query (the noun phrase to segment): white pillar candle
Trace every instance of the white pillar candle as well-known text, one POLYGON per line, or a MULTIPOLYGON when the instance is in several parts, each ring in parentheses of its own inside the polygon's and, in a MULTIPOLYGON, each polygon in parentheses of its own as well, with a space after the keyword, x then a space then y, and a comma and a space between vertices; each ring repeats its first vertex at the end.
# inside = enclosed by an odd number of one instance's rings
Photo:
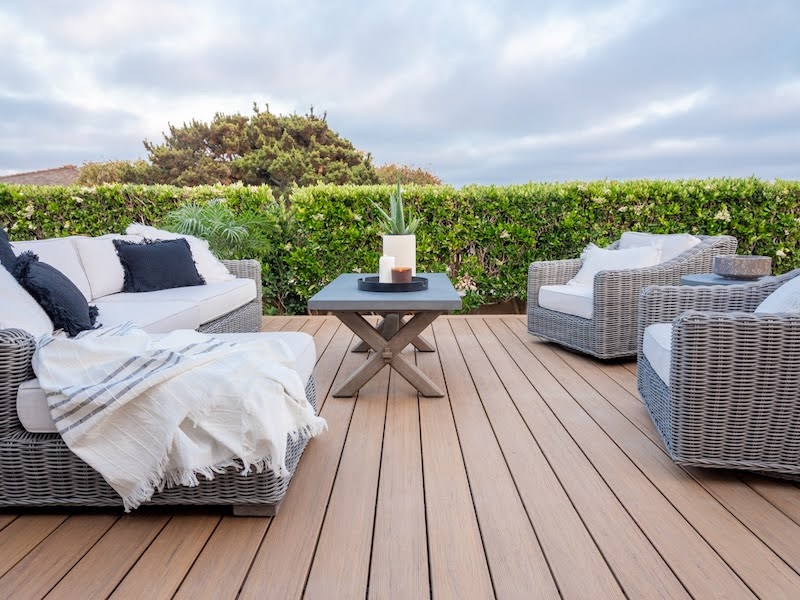
POLYGON ((385 256, 385 255, 380 258, 379 265, 379 283, 392 283, 392 270, 395 266, 395 257, 391 256, 385 256))

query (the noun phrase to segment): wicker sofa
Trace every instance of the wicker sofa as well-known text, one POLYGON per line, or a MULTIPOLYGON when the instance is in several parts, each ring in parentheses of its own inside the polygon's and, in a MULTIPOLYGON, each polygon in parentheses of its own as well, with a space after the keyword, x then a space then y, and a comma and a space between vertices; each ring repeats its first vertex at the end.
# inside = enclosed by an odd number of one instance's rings
MULTIPOLYGON (((602 359, 610 359, 637 355, 637 314, 639 293, 647 285, 678 285, 682 274, 711 272, 713 256, 721 254, 735 254, 737 246, 737 240, 730 236, 698 236, 701 242, 673 259, 653 266, 634 269, 601 271, 595 275, 591 300, 594 309, 591 319, 539 306, 539 294, 541 286, 564 285, 577 274, 582 264, 582 259, 532 262, 528 272, 527 304, 528 332, 542 338, 602 359)), ((619 245, 618 239, 607 248, 616 249, 619 245)))
MULTIPOLYGON (((0 329, 0 507, 71 506, 122 506, 121 499, 100 475, 69 450, 58 433, 33 433, 27 430, 20 421, 17 401, 21 386, 29 386, 35 376, 30 365, 36 342, 31 335, 19 329, 0 329)), ((156 494, 146 505, 231 505, 236 515, 274 515, 281 500, 285 494, 291 477, 277 478, 271 472, 253 473, 245 477, 231 470, 195 487, 175 487, 156 494)), ((223 314, 194 328, 202 332, 218 334, 257 332, 261 325, 261 269, 257 260, 223 261, 229 271, 238 278, 247 278, 254 281, 257 296, 243 305, 234 307, 223 314)), ((308 347, 307 354, 306 396, 316 411, 316 395, 313 378, 313 339, 302 333, 266 333, 258 334, 300 338, 300 346, 308 347)), ((304 439, 287 440, 286 468, 293 474, 306 444, 304 439)), ((156 333, 169 330, 168 322, 161 320, 156 333)), ((288 345, 295 351, 298 340, 293 338, 288 345)))
POLYGON ((785 274, 745 285, 684 287, 650 286, 641 294, 638 329, 638 390, 672 459, 682 465, 750 470, 800 480, 800 313, 754 313, 755 309, 774 291, 800 275, 800 269, 785 274))

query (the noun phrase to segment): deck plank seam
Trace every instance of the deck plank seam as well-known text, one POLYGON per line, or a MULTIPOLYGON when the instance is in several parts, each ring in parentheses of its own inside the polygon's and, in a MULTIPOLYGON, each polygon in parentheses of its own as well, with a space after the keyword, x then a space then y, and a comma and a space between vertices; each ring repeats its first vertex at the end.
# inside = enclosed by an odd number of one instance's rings
MULTIPOLYGON (((646 474, 642 468, 598 422, 594 416, 565 388, 565 389, 573 398, 578 407, 587 415, 611 442, 633 465, 684 521, 704 540, 706 544, 749 590, 755 597, 759 596, 751 586, 721 553, 719 549, 707 539, 692 521, 684 514, 655 482, 646 474)), ((581 374, 576 371, 560 356, 557 351, 550 347, 551 342, 542 343, 544 352, 550 353, 572 370, 593 390, 597 393, 595 389, 581 374)), ((724 509, 729 512, 716 498, 701 487, 702 490, 724 509)), ((543 365, 553 377, 557 379, 547 365, 543 365)), ((603 400, 608 403, 605 397, 598 393, 603 400)))
MULTIPOLYGON (((597 549, 599 553, 618 585, 623 594, 628 598, 628 594, 618 575, 612 567, 602 548, 598 543, 596 538, 589 526, 585 521, 583 516, 569 493, 557 471, 553 466, 550 458, 541 446, 531 429, 529 424, 522 414, 511 390, 509 390, 505 381, 500 376, 488 355, 488 352, 481 346, 490 364, 491 364, 503 386, 511 402, 525 427, 528 431, 534 443, 543 457, 553 475, 556 479, 561 487, 565 495, 568 499, 572 508, 592 541, 597 549)), ((551 574, 556 582, 558 588, 558 583, 556 579, 548 557, 543 547, 540 542, 540 546, 551 570, 551 574)), ((500 344, 502 346, 494 331, 486 322, 487 328, 490 332, 500 344)), ((516 363, 510 353, 506 352, 512 362, 516 365, 516 363)), ((480 344, 479 338, 472 329, 470 324, 470 329, 472 330, 473 334, 480 344)), ((605 482, 605 481, 601 474, 595 469, 600 479, 605 482)), ((614 494, 614 496, 623 508, 624 506, 614 494)), ((513 472, 509 467, 511 473, 516 485, 516 480, 514 479, 513 472)), ((564 429, 565 433, 572 439, 571 435, 564 429)), ((579 449, 579 447, 573 438, 573 444, 574 442, 579 449)), ((593 463, 589 462, 593 469, 594 467, 593 463)), ((528 512, 527 505, 524 509, 528 512)), ((613 495, 613 490, 609 489, 613 495)), ((518 365, 517 368, 522 372, 518 365)), ((550 407, 546 407, 548 411, 550 407)), ((525 505, 524 500, 523 501, 523 505, 525 505)), ((501 453, 502 451, 502 445, 501 447, 501 453)), ((534 534, 535 533, 535 526, 534 529, 534 534)), ((537 535, 537 541, 538 539, 538 533, 537 535)), ((531 522, 533 527, 532 520, 531 522)), ((649 538, 645 538, 649 540, 649 538)), ((499 437, 498 442, 499 444, 499 437)))

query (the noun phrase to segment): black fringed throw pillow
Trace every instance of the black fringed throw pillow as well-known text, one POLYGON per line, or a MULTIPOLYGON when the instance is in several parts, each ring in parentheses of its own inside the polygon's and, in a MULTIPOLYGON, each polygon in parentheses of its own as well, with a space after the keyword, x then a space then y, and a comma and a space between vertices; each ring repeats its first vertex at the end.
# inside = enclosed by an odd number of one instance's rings
POLYGON ((13 273, 18 282, 26 289, 48 315, 52 321, 55 329, 63 329, 71 337, 85 330, 93 329, 98 313, 97 307, 88 305, 86 299, 77 287, 62 273, 47 263, 40 262, 37 255, 29 251, 17 257, 13 273))
POLYGON ((138 243, 121 240, 113 240, 124 271, 124 279, 123 292, 145 292, 182 287, 202 285, 206 282, 198 272, 188 242, 183 238, 172 240, 150 241, 138 243))
POLYGON ((16 264, 16 257, 14 253, 5 231, 1 226, 0 229, 0 264, 8 270, 8 271, 13 273, 15 262, 16 264))

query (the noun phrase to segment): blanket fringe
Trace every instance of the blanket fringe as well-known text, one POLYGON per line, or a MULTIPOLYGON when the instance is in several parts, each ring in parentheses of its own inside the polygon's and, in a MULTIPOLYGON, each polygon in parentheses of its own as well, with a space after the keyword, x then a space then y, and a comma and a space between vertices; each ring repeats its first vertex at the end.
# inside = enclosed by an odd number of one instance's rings
MULTIPOLYGON (((248 460, 241 457, 223 461, 218 464, 190 469, 183 469, 167 472, 166 467, 170 458, 166 455, 162 457, 157 471, 151 474, 143 481, 127 496, 122 498, 125 512, 129 512, 150 500, 156 491, 160 492, 167 488, 171 488, 179 486, 195 487, 200 484, 199 475, 210 481, 214 479, 216 474, 223 474, 233 469, 242 476, 248 476, 254 468, 257 473, 272 471, 277 478, 287 477, 291 475, 284 464, 276 464, 272 456, 263 457, 256 460, 248 460)), ((294 441, 302 439, 315 437, 327 429, 327 422, 321 417, 315 416, 310 422, 303 426, 289 432, 289 437, 294 441)))

